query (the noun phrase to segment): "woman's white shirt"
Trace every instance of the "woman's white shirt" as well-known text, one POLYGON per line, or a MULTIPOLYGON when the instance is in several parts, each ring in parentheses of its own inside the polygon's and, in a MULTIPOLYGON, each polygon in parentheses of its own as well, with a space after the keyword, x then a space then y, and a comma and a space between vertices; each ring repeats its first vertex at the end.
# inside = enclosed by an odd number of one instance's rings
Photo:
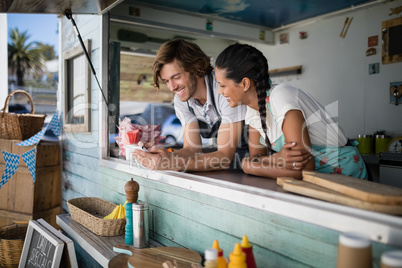
MULTIPOLYGON (((347 138, 343 130, 323 106, 307 93, 297 88, 283 84, 275 85, 270 89, 269 101, 271 113, 267 106, 266 112, 267 128, 267 133, 271 143, 275 142, 279 138, 283 135, 282 128, 286 113, 291 110, 298 110, 302 112, 308 129, 311 144, 321 146, 344 146, 347 142, 347 138)), ((261 126, 261 122, 258 110, 247 107, 245 119, 246 123, 259 131, 262 137, 266 137, 261 126)))

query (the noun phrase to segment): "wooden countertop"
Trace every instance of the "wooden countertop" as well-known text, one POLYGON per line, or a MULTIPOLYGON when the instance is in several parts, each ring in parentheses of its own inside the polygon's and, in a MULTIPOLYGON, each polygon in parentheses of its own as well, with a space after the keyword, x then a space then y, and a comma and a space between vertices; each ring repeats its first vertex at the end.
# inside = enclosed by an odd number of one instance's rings
POLYGON ((241 170, 228 170, 226 171, 220 171, 198 172, 186 172, 189 174, 203 176, 225 182, 256 187, 276 192, 279 192, 291 194, 291 193, 285 191, 277 185, 277 180, 275 179, 256 176, 246 174, 241 170))
MULTIPOLYGON (((113 251, 113 247, 116 245, 125 243, 125 239, 123 235, 108 237, 99 236, 93 233, 86 228, 80 224, 74 221, 69 214, 62 214, 56 216, 56 222, 60 227, 74 242, 78 244, 103 267, 108 267, 109 261, 119 253, 113 251)), ((151 246, 164 246, 150 239, 151 246)))

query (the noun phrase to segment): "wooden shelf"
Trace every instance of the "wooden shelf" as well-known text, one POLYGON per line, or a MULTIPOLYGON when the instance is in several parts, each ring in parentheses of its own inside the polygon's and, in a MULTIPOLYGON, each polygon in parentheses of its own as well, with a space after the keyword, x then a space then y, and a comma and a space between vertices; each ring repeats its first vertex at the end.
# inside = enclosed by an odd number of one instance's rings
MULTIPOLYGON (((120 244, 125 244, 125 235, 113 236, 109 237, 96 235, 80 224, 74 221, 69 214, 62 214, 56 216, 56 221, 58 225, 67 235, 85 251, 97 262, 103 267, 107 267, 110 260, 119 254, 113 250, 113 246, 120 244)), ((157 242, 152 239, 149 239, 150 247, 159 247, 164 245, 157 242)))
POLYGON ((300 65, 301 66, 296 66, 284 68, 270 70, 269 73, 271 77, 279 76, 294 75, 301 74, 302 70, 302 66, 300 65))

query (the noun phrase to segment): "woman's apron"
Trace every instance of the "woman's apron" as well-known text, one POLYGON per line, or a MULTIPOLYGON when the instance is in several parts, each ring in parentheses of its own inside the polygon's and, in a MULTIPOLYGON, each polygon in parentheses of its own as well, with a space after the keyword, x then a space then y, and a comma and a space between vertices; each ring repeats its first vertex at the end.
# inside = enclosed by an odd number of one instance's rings
MULTIPOLYGON (((345 146, 322 146, 312 145, 312 155, 314 156, 315 164, 315 171, 322 173, 333 174, 340 174, 368 180, 368 176, 365 163, 357 148, 357 143, 355 142, 345 146)), ((271 146, 274 151, 279 152, 286 142, 283 134, 273 142, 271 142, 271 146)), ((269 99, 269 91, 267 91, 267 106, 272 117, 278 126, 277 122, 271 110, 269 99)), ((260 138, 260 143, 265 145, 265 141, 263 137, 260 138)))
MULTIPOLYGON (((212 126, 202 120, 197 118, 198 123, 200 132, 200 135, 204 138, 217 138, 218 133, 222 120, 221 115, 220 115, 216 106, 213 89, 213 77, 209 72, 208 76, 210 95, 212 100, 212 104, 215 112, 218 118, 218 119, 212 126)), ((241 138, 237 147, 234 157, 231 162, 229 169, 234 170, 242 170, 241 163, 243 158, 249 156, 248 144, 246 134, 248 133, 248 129, 243 120, 243 125, 241 138)), ((193 108, 189 104, 187 100, 187 105, 190 112, 191 112, 195 115, 193 108)))

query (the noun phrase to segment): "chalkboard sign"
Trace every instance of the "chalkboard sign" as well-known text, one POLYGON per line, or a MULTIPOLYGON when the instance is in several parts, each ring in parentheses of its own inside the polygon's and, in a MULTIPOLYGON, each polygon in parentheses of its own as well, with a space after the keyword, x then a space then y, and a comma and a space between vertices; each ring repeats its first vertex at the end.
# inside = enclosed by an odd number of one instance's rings
POLYGON ((74 242, 52 226, 42 219, 38 219, 37 222, 39 223, 49 231, 64 242, 67 248, 64 248, 60 267, 65 268, 78 268, 78 265, 75 251, 74 242))
POLYGON ((19 268, 55 268, 59 267, 61 258, 63 252, 64 242, 59 239, 51 233, 44 227, 34 220, 30 220, 27 231, 19 265, 19 268))

